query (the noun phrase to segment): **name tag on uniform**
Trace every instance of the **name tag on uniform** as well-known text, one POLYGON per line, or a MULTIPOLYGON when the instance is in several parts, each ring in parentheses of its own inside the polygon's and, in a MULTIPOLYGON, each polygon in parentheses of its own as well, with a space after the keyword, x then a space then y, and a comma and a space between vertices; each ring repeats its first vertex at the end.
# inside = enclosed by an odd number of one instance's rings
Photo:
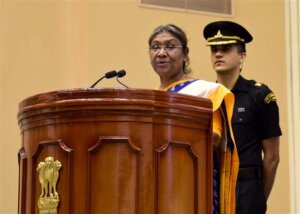
POLYGON ((236 110, 238 110, 238 112, 245 112, 245 108, 244 107, 240 107, 236 110))

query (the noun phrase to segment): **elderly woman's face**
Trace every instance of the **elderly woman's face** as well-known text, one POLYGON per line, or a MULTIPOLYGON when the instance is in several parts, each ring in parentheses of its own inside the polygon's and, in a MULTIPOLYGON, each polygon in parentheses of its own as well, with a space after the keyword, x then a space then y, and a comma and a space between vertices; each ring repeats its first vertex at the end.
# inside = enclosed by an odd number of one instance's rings
POLYGON ((171 78, 181 72, 183 72, 183 63, 187 58, 186 54, 183 53, 182 49, 182 45, 180 41, 175 37, 171 34, 167 32, 162 32, 154 37, 150 45, 150 51, 149 49, 151 64, 156 73, 160 76, 168 78, 171 78))

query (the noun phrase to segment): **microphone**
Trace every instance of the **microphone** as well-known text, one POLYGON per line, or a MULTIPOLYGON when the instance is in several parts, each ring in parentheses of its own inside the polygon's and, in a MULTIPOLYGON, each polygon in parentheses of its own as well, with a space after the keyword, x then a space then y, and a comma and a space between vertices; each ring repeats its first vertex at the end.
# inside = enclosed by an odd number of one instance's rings
POLYGON ((117 78, 120 78, 126 75, 126 71, 125 70, 121 70, 117 72, 117 78))
POLYGON ((104 74, 106 75, 103 76, 99 79, 91 86, 90 87, 90 88, 94 88, 101 80, 105 78, 109 79, 114 77, 118 75, 118 74, 115 70, 111 70, 113 71, 110 71, 104 74))
POLYGON ((119 78, 121 78, 125 76, 126 75, 126 71, 125 70, 121 70, 117 72, 117 77, 116 78, 119 84, 123 85, 125 88, 129 88, 129 87, 120 81, 119 78))

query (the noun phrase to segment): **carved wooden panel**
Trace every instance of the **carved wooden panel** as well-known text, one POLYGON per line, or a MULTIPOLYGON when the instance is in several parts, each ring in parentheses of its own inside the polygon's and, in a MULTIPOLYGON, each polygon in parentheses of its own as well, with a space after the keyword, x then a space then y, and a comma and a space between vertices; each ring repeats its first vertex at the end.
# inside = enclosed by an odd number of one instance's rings
POLYGON ((59 197, 58 214, 92 214, 96 213, 115 214, 164 214, 169 213, 198 214, 209 213, 212 208, 212 155, 211 130, 212 104, 208 99, 154 90, 120 89, 72 89, 46 93, 33 96, 21 102, 18 118, 22 134, 22 144, 24 148, 20 153, 20 168, 19 213, 26 214, 38 214, 38 201, 41 194, 41 185, 37 166, 49 156, 61 163, 57 185, 57 190, 59 197))
POLYGON ((186 143, 170 142, 157 151, 157 170, 158 194, 157 198, 158 206, 158 213, 182 213, 197 214, 197 183, 198 179, 197 174, 197 158, 191 149, 190 145, 186 143), (168 201, 168 203, 164 203, 164 201, 168 201))
POLYGON ((89 149, 88 169, 88 204, 89 208, 88 213, 100 213, 113 214, 117 213, 122 214, 133 213, 138 213, 138 209, 139 187, 138 183, 139 179, 138 177, 139 169, 139 148, 132 144, 128 139, 119 137, 100 137, 98 143, 89 149))
POLYGON ((41 184, 39 180, 39 174, 37 171, 38 164, 43 161, 48 157, 54 157, 55 160, 59 160, 62 166, 60 172, 60 174, 56 189, 57 188, 60 200, 59 209, 60 213, 70 213, 71 206, 70 202, 71 198, 71 193, 72 187, 71 189, 72 181, 71 183, 72 171, 72 150, 66 146, 62 140, 55 141, 41 141, 38 145, 37 149, 33 155, 32 160, 32 182, 33 182, 31 198, 32 200, 32 205, 35 214, 40 212, 37 206, 39 198, 41 194, 42 190, 41 184))

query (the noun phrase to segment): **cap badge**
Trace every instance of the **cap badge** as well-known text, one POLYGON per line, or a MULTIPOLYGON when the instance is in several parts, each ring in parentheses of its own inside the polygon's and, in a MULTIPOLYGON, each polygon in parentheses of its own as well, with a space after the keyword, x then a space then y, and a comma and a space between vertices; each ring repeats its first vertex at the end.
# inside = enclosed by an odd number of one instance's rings
POLYGON ((217 34, 213 37, 218 38, 222 38, 224 36, 222 35, 220 30, 218 30, 217 34))

